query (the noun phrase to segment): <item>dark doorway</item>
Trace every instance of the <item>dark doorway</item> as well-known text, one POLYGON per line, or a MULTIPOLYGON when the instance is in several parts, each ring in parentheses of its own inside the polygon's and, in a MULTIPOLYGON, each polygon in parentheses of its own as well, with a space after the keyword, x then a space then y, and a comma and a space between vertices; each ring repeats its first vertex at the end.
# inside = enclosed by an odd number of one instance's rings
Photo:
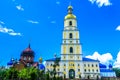
POLYGON ((88 75, 87 79, 89 80, 90 79, 90 75, 88 75))
POLYGON ((72 69, 70 69, 69 72, 69 79, 74 79, 75 77, 75 71, 72 69))

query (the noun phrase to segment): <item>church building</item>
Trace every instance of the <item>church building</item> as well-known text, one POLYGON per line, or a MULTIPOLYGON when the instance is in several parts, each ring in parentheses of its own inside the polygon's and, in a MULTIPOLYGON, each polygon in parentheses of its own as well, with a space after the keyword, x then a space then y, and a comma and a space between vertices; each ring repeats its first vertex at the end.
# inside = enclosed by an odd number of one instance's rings
MULTIPOLYGON (((75 79, 73 78, 79 79, 77 78, 92 79, 96 79, 100 78, 100 74, 99 61, 97 60, 95 60, 83 57, 82 51, 82 47, 80 41, 80 36, 79 31, 77 25, 77 18, 73 13, 73 8, 72 6, 68 6, 68 14, 65 16, 64 21, 64 27, 62 41, 61 48, 61 52, 59 60, 59 65, 56 70, 57 72, 57 76, 63 76, 64 78, 75 79)), ((46 71, 51 71, 53 70, 53 66, 52 65, 54 64, 55 58, 50 59, 46 60, 46 65, 45 63, 46 69, 46 71)))
POLYGON ((20 57, 19 61, 16 59, 12 58, 7 64, 7 66, 8 68, 13 67, 17 69, 17 70, 21 70, 25 68, 32 67, 38 68, 40 70, 44 70, 45 68, 43 64, 42 63, 42 58, 39 58, 39 61, 35 62, 34 60, 35 54, 33 50, 31 48, 30 43, 27 48, 22 51, 20 57))

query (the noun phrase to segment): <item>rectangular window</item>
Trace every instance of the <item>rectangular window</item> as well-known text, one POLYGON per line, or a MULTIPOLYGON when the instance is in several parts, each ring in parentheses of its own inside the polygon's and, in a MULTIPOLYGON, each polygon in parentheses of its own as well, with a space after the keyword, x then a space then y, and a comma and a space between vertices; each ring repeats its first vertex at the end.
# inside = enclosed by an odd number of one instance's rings
POLYGON ((98 72, 98 69, 95 71, 98 72))
POLYGON ((88 71, 90 72, 90 68, 88 71))
POLYGON ((90 67, 89 63, 88 66, 89 67, 90 67))
POLYGON ((86 64, 84 64, 84 67, 86 67, 86 64))
POLYGON ((93 63, 92 66, 93 67, 94 67, 93 63))
POLYGON ((97 63, 96 66, 97 67, 98 67, 97 63))

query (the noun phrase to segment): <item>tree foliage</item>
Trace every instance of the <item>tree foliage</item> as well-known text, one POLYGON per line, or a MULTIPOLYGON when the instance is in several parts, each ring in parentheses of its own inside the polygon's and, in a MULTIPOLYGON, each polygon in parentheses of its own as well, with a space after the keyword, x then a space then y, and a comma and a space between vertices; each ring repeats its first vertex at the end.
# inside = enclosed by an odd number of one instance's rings
POLYGON ((4 70, 0 69, 0 79, 4 80, 4 79, 6 75, 6 70, 4 70))
POLYGON ((120 77, 120 68, 114 68, 113 71, 115 71, 117 77, 120 77))
POLYGON ((0 68, 0 80, 63 80, 62 77, 55 77, 54 72, 52 71, 53 72, 49 71, 45 73, 44 70, 40 70, 36 68, 32 67, 28 68, 25 68, 19 71, 17 70, 13 67, 12 67, 8 69, 3 69, 2 71, 0 68), (50 77, 50 75, 54 76, 54 77, 50 77))
POLYGON ((29 70, 28 68, 25 68, 20 71, 19 72, 18 77, 23 80, 29 80, 30 79, 29 70))
POLYGON ((14 69, 16 68, 11 67, 11 68, 6 70, 5 72, 5 76, 4 79, 8 80, 12 79, 13 80, 18 78, 18 70, 14 69))

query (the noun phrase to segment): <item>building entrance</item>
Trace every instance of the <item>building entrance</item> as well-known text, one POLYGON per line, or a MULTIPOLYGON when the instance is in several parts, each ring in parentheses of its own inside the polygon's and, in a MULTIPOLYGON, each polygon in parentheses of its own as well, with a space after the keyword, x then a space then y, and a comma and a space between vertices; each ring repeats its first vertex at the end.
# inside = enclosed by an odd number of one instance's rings
POLYGON ((74 79, 75 77, 75 73, 74 69, 70 69, 69 72, 69 79, 74 79))

